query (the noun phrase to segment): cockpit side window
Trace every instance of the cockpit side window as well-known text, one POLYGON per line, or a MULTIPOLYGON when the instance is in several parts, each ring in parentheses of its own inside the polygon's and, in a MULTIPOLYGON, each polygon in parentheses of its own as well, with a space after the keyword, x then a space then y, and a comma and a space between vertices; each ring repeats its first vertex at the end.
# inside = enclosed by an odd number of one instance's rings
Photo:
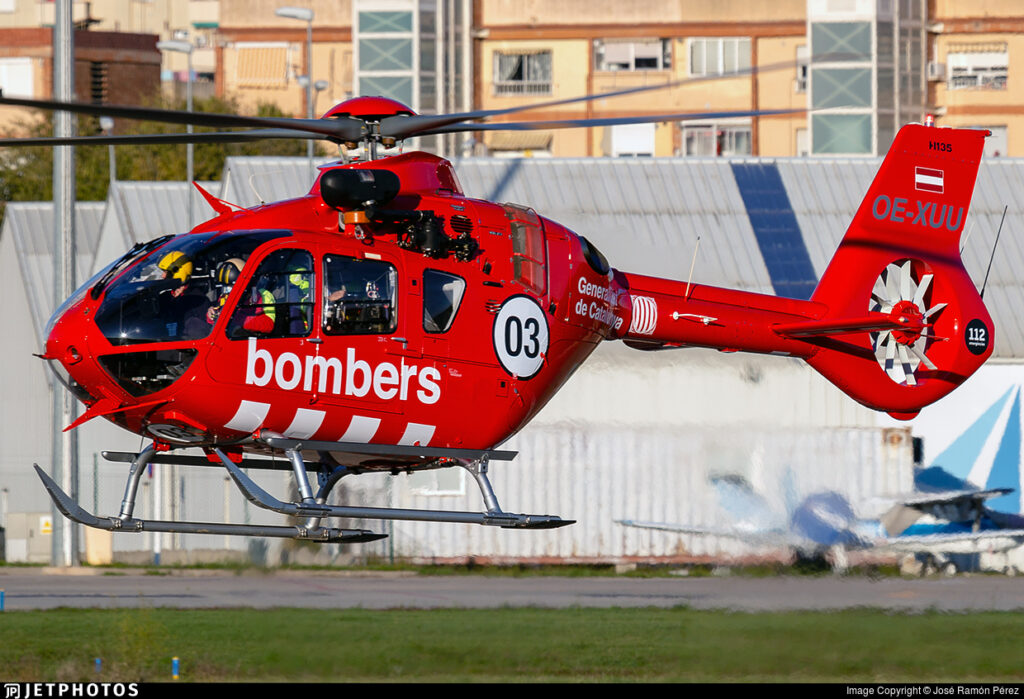
POLYGON ((259 265, 237 304, 227 327, 227 336, 232 339, 242 339, 250 337, 306 337, 312 328, 315 289, 313 259, 308 251, 296 249, 283 249, 271 252, 259 265))
POLYGON ((201 339, 207 337, 216 321, 222 298, 222 288, 217 279, 217 271, 229 260, 240 269, 255 249, 265 242, 289 234, 283 231, 258 231, 260 232, 216 233, 178 236, 143 257, 106 287, 98 289, 105 295, 96 315, 96 323, 106 338, 114 345, 124 345, 201 339))
POLYGON ((460 306, 466 287, 465 280, 457 276, 436 270, 426 269, 423 276, 423 326, 425 331, 429 333, 444 333, 450 329, 460 306))
POLYGON ((397 271, 393 265, 384 261, 327 254, 324 259, 324 304, 323 331, 329 335, 386 334, 394 332, 397 326, 397 271))

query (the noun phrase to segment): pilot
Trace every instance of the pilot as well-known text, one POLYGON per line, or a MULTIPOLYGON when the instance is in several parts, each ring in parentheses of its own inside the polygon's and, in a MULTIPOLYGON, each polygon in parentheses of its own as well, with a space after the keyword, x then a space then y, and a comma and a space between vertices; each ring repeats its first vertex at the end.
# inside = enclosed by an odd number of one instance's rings
POLYGON ((232 258, 222 262, 216 267, 215 280, 220 289, 217 300, 211 305, 206 314, 207 322, 211 324, 215 323, 234 285, 241 275, 244 261, 238 258, 232 258))
POLYGON ((309 330, 310 292, 311 288, 310 279, 310 271, 305 264, 293 262, 288 265, 288 283, 285 293, 285 299, 288 304, 289 320, 288 332, 293 335, 303 335, 309 330))
POLYGON ((163 272, 163 280, 170 285, 160 291, 161 305, 160 311, 166 330, 166 341, 204 337, 208 332, 202 320, 202 316, 211 299, 193 284, 194 263, 187 254, 180 251, 171 251, 162 256, 156 266, 163 272))
POLYGON ((186 254, 180 251, 173 251, 164 255, 157 264, 158 268, 164 272, 164 281, 178 280, 179 284, 170 290, 171 295, 177 298, 183 296, 193 272, 193 264, 191 258, 186 254))

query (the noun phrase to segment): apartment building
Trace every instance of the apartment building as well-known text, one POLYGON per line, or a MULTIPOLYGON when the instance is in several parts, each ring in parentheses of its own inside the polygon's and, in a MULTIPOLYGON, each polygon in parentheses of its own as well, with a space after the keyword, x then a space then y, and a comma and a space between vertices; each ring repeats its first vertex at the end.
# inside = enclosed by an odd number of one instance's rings
POLYGON ((929 10, 931 38, 927 68, 930 104, 934 105, 937 123, 946 126, 981 127, 993 132, 986 145, 986 156, 1024 156, 1024 7, 1013 0, 979 0, 967 3, 950 0, 932 0, 929 10))
MULTIPOLYGON (((491 132, 419 143, 450 155, 471 150, 499 156, 705 156, 880 155, 900 125, 934 113, 938 125, 989 127, 988 155, 1024 155, 1024 84, 1011 64, 1024 52, 1024 9, 1014 0, 535 0, 94 0, 74 3, 76 23, 93 31, 147 33, 192 44, 193 79, 237 100, 247 112, 268 101, 295 115, 320 114, 353 94, 380 94, 392 97, 421 112, 542 106, 499 119, 599 119, 664 114, 666 120, 651 124, 601 124, 585 129, 491 132), (648 87, 657 89, 583 102, 566 102, 576 97, 648 87)), ((0 85, 32 83, 35 95, 45 92, 45 57, 13 39, 0 42, 0 85)), ((0 27, 44 30, 52 22, 53 2, 39 0, 0 0, 0 27)), ((164 84, 185 82, 185 54, 165 51, 160 58, 164 84)), ((91 60, 78 73, 96 72, 103 61, 91 60)))

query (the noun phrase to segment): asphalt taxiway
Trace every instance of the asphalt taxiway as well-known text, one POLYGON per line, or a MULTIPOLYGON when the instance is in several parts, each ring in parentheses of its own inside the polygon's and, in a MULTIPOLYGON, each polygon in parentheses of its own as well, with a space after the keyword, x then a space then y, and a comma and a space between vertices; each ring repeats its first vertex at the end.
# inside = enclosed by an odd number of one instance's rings
POLYGON ((934 610, 952 612, 1024 610, 1024 578, 978 575, 923 579, 850 577, 678 577, 658 578, 612 577, 514 577, 475 575, 435 577, 430 575, 285 571, 271 573, 179 570, 166 574, 141 571, 105 571, 101 569, 0 568, 4 612, 56 608, 132 608, 141 607, 206 608, 262 608, 285 607, 337 609, 548 607, 677 607, 747 611, 832 610, 861 607, 909 611, 934 610))

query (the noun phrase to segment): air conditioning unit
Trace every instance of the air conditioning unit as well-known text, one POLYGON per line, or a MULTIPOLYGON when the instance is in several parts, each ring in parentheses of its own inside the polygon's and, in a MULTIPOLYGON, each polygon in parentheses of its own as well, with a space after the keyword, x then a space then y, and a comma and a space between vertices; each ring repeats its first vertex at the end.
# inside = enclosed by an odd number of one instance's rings
POLYGON ((927 80, 932 82, 943 81, 946 79, 946 64, 941 62, 936 62, 935 61, 927 63, 927 80))

